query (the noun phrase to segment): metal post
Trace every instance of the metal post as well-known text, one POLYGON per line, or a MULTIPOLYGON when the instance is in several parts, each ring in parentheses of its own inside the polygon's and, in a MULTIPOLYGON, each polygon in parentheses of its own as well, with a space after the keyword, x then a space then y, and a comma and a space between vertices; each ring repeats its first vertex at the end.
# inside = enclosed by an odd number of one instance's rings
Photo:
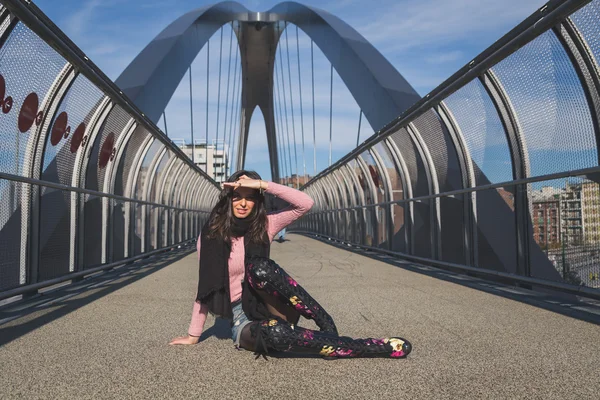
POLYGON ((193 99, 192 88, 193 90, 192 83, 192 78, 191 65, 189 68, 189 78, 190 100, 190 116, 191 130, 192 152, 192 161, 195 165, 195 148, 194 137, 193 116, 193 99))

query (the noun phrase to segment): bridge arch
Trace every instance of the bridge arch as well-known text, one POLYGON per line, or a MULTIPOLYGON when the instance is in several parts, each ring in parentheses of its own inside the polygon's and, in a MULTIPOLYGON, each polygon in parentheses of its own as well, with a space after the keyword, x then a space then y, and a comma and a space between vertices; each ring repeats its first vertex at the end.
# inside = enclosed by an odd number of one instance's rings
POLYGON ((187 70, 200 50, 220 27, 232 21, 239 21, 238 44, 242 59, 242 77, 243 81, 241 127, 237 165, 237 169, 244 166, 251 112, 258 106, 264 114, 273 179, 279 179, 279 174, 273 106, 273 69, 276 50, 281 32, 274 28, 276 22, 283 21, 295 24, 311 38, 331 63, 355 99, 373 129, 378 130, 401 114, 420 98, 418 94, 382 54, 354 29, 339 18, 322 10, 293 2, 280 3, 267 12, 252 12, 237 2, 228 1, 200 8, 185 14, 169 25, 142 50, 117 79, 116 83, 153 122, 157 122, 187 70))

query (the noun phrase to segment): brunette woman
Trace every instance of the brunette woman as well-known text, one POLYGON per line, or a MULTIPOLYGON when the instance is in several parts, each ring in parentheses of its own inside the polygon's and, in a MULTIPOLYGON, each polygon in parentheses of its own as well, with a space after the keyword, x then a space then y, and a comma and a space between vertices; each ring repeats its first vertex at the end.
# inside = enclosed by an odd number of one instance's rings
POLYGON ((269 259, 270 244, 277 233, 307 212, 313 205, 312 199, 302 192, 271 182, 263 181, 257 173, 252 171, 237 171, 223 185, 223 190, 198 241, 200 267, 198 288, 188 335, 173 339, 170 344, 198 344, 208 312, 232 321, 232 339, 236 347, 263 353, 271 350, 294 353, 319 354, 327 358, 358 357, 380 357, 403 358, 411 351, 411 344, 403 338, 367 339, 355 339, 339 336, 333 319, 301 286, 273 261, 269 259), (264 192, 278 197, 289 203, 290 207, 278 212, 267 215, 264 202, 264 192), (296 326, 300 316, 314 320, 320 331, 309 330, 296 326))

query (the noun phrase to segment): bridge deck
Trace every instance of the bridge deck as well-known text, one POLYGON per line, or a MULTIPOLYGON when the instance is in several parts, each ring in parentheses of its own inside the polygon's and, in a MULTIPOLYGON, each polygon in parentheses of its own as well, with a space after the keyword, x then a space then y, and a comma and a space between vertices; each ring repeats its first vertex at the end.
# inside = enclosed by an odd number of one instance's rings
MULTIPOLYGON (((367 359, 326 361, 308 358, 273 358, 255 360, 253 354, 233 349, 227 324, 208 319, 202 343, 193 347, 168 347, 169 338, 186 333, 197 279, 196 254, 171 254, 143 268, 124 267, 42 297, 28 302, 26 309, 4 311, 0 318, 15 318, 0 327, 0 397, 53 398, 302 398, 310 395, 317 398, 507 398, 596 398, 599 392, 600 332, 595 311, 576 304, 559 304, 539 294, 426 268, 394 265, 301 236, 291 235, 285 244, 273 244, 273 256, 332 313, 342 334, 360 337, 399 334, 413 340, 414 352, 407 360, 367 359), (568 316, 577 313, 589 317, 590 323, 568 316)), ((309 320, 303 326, 315 326, 309 320)))

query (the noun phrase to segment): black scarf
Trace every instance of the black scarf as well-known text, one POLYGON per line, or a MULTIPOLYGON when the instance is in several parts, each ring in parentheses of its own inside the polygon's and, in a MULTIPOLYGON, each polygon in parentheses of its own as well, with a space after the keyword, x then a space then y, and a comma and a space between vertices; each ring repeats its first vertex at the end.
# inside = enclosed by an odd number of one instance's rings
MULTIPOLYGON (((231 243, 220 239, 208 237, 208 222, 203 228, 201 235, 201 250, 199 268, 199 276, 197 296, 196 300, 208 306, 208 310, 213 314, 231 320, 233 316, 230 295, 228 262, 231 250, 231 243)), ((234 224, 232 228, 233 237, 244 237, 246 258, 253 256, 269 257, 270 249, 270 244, 268 240, 264 243, 253 243, 248 234, 251 222, 248 218, 242 219, 234 218, 234 224)), ((264 304, 254 290, 248 285, 245 278, 242 288, 242 304, 245 314, 252 320, 260 320, 269 318, 270 314, 264 304)))

